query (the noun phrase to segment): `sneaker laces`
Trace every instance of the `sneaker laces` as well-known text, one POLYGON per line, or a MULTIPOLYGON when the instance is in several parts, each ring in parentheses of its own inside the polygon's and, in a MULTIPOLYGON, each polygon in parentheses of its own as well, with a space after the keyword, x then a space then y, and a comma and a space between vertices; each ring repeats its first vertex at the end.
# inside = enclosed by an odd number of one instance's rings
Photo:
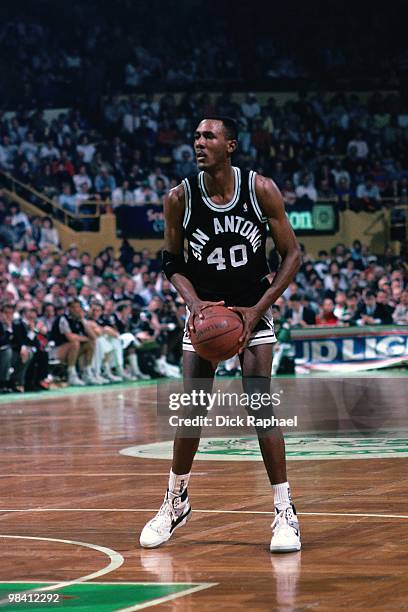
POLYGON ((161 532, 170 526, 172 522, 177 520, 178 516, 176 511, 176 507, 181 505, 180 497, 178 496, 173 499, 170 498, 167 493, 163 502, 159 510, 156 515, 150 522, 150 527, 159 533, 161 532))
POLYGON ((272 530, 278 527, 283 523, 284 523, 293 528, 294 528, 294 519, 295 515, 292 507, 287 507, 277 513, 273 522, 271 526, 272 530))

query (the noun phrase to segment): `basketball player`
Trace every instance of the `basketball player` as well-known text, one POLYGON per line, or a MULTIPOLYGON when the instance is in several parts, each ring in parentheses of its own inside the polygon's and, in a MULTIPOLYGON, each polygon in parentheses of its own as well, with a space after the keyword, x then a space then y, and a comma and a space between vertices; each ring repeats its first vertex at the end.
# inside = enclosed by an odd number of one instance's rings
MULTIPOLYGON (((241 363, 244 389, 251 389, 251 381, 256 377, 258 391, 270 393, 270 380, 272 360, 272 345, 275 341, 271 307, 296 274, 300 263, 300 251, 293 231, 285 214, 282 196, 273 181, 260 175, 231 166, 231 157, 237 146, 237 126, 231 118, 206 118, 199 124, 194 136, 198 175, 184 179, 181 184, 170 191, 165 200, 165 249, 163 253, 163 270, 184 299, 189 312, 183 343, 184 380, 187 385, 193 379, 213 379, 215 370, 214 364, 201 358, 194 352, 188 332, 194 330, 194 322, 209 305, 223 304, 240 313, 245 323, 239 353, 241 363), (280 268, 271 285, 266 277, 268 270, 265 251, 267 225, 282 259, 280 268), (188 243, 188 259, 186 263, 183 253, 184 238, 188 243)), ((164 501, 157 515, 145 525, 140 537, 141 547, 154 548, 166 542, 177 528, 185 524, 192 514, 187 491, 193 460, 199 444, 199 437, 182 437, 178 430, 174 442, 172 469, 164 501)), ((280 428, 272 428, 262 435, 257 431, 262 456, 274 494, 275 517, 270 548, 271 552, 289 552, 301 550, 298 521, 287 481, 284 440, 280 428)))

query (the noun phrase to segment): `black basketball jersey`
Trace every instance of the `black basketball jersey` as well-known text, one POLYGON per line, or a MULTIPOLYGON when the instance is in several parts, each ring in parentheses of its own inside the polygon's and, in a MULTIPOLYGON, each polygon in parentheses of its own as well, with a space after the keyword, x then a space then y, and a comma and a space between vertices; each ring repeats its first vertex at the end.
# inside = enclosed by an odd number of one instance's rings
POLYGON ((185 191, 185 212, 183 224, 188 245, 187 276, 191 281, 200 299, 214 301, 225 300, 226 305, 249 306, 254 305, 270 285, 265 277, 269 271, 266 258, 265 245, 267 234, 266 220, 256 199, 255 186, 255 171, 248 172, 233 166, 235 182, 234 194, 231 201, 223 205, 214 205, 207 192, 204 181, 204 172, 184 179, 182 183, 185 191))

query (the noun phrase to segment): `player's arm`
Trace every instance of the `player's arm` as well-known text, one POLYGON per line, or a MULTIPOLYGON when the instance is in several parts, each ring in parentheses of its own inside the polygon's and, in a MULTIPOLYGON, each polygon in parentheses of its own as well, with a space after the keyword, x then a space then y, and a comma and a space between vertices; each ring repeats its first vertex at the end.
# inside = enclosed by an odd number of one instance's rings
POLYGON ((257 199, 264 214, 268 218, 268 223, 275 246, 281 258, 281 264, 270 287, 255 306, 248 308, 232 308, 243 316, 244 324, 244 330, 240 340, 242 344, 240 352, 244 349, 254 328, 264 314, 268 309, 284 291, 298 271, 301 261, 301 252, 294 233, 285 212, 284 203, 281 193, 273 181, 257 174, 255 186, 257 199))
POLYGON ((281 258, 281 264, 276 274, 270 287, 264 294, 256 306, 262 316, 271 305, 275 303, 276 299, 281 296, 284 291, 295 276, 301 263, 301 252, 296 237, 285 212, 284 202, 281 194, 275 183, 270 179, 257 175, 256 180, 256 193, 258 201, 265 216, 267 217, 270 230, 275 246, 281 258))
POLYGON ((214 303, 200 300, 195 290, 193 285, 186 275, 186 265, 184 257, 184 234, 183 221, 185 210, 185 200, 184 189, 182 185, 178 186, 170 190, 164 199, 164 216, 165 220, 164 239, 163 262, 163 270, 165 274, 183 298, 190 311, 189 326, 190 330, 194 330, 194 317, 198 316, 202 317, 202 310, 209 305, 214 303))

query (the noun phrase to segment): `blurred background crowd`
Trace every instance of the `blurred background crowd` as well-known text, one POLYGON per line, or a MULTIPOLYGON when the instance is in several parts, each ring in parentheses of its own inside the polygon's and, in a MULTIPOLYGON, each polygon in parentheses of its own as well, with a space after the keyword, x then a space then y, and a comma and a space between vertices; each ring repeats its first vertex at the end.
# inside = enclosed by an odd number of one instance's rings
POLYGON ((0 116, 0 169, 52 199, 73 214, 82 211, 87 200, 99 200, 107 203, 106 210, 113 211, 117 206, 162 203, 164 194, 182 178, 196 171, 192 143, 194 130, 200 117, 220 114, 234 117, 239 123, 239 148, 234 160, 237 165, 252 168, 273 178, 282 191, 287 206, 296 207, 304 199, 334 201, 340 210, 374 210, 408 200, 408 114, 398 94, 373 93, 365 103, 355 94, 344 94, 300 96, 298 100, 278 105, 273 95, 262 105, 256 94, 249 92, 241 103, 236 102, 231 94, 186 94, 178 99, 172 93, 155 98, 149 94, 107 98, 102 107, 102 121, 93 124, 80 109, 48 119, 42 111, 24 111, 0 116))
MULTIPOLYGON (((3 391, 46 388, 50 385, 50 368, 63 363, 68 367, 68 383, 72 385, 97 384, 160 376, 178 377, 180 373, 181 341, 185 319, 185 304, 161 273, 160 255, 148 251, 136 252, 128 241, 123 241, 119 256, 109 246, 95 258, 73 245, 65 252, 59 248, 58 235, 50 219, 30 218, 3 198, 2 207, 12 219, 19 218, 25 227, 26 252, 7 246, 3 248, 0 257, 0 387, 3 391)), ((297 276, 274 306, 274 316, 279 339, 287 343, 286 330, 311 326, 408 324, 407 268, 403 258, 394 256, 389 248, 381 258, 372 254, 358 240, 349 248, 340 243, 331 252, 321 251, 315 259, 303 250, 303 263, 297 276)), ((273 248, 268 255, 272 278, 279 265, 279 256, 273 248)))

